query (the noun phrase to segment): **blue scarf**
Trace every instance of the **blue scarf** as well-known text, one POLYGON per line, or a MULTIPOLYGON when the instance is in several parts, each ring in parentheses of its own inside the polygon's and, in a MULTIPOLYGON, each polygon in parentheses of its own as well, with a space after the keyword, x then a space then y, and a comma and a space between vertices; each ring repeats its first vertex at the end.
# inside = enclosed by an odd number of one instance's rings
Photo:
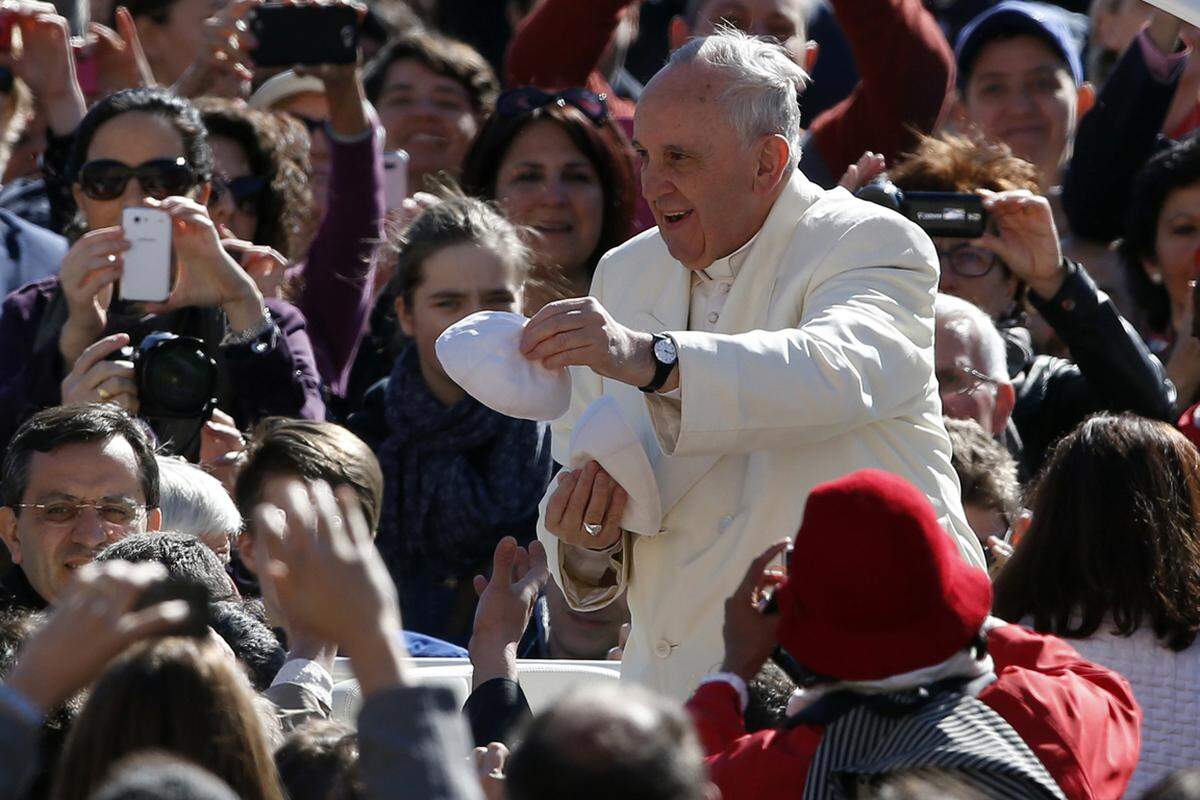
POLYGON ((396 360, 385 390, 385 412, 389 433, 377 453, 385 478, 384 502, 377 544, 395 578, 419 574, 436 581, 472 575, 490 561, 495 545, 504 535, 513 535, 526 544, 536 531, 537 507, 549 481, 551 466, 547 425, 510 418, 487 408, 468 396, 448 408, 432 395, 421 374, 416 348, 410 345, 396 360))

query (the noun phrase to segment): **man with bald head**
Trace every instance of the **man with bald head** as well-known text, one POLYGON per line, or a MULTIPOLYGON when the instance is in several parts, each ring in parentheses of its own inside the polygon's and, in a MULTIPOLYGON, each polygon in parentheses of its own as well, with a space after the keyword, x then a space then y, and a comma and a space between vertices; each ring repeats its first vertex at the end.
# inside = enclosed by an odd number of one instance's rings
POLYGON ((781 48, 733 31, 685 44, 648 86, 636 109, 635 146, 642 164, 642 190, 659 225, 605 256, 597 269, 590 297, 550 303, 531 320, 522 337, 523 353, 550 368, 572 366, 572 409, 554 425, 554 457, 567 464, 571 431, 585 409, 603 394, 614 399, 648 451, 662 505, 662 530, 629 532, 621 527, 627 492, 594 463, 561 473, 543 501, 539 535, 546 546, 552 573, 572 607, 584 611, 603 607, 627 590, 632 622, 622 675, 682 699, 721 658, 723 605, 756 555, 797 530, 809 488, 866 466, 901 474, 927 495, 967 560, 982 566, 982 553, 964 518, 934 377, 933 308, 938 262, 932 242, 918 227, 892 212, 855 199, 845 190, 822 191, 798 171, 799 113, 795 98, 806 76, 781 48))

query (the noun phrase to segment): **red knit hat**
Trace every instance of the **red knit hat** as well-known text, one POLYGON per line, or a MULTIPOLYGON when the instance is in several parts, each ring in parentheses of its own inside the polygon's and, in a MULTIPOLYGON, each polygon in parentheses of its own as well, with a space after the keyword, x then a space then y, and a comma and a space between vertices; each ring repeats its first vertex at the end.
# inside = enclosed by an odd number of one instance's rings
POLYGON ((798 662, 816 673, 844 680, 877 680, 940 663, 967 646, 976 636, 991 607, 991 586, 986 573, 963 560, 950 534, 939 525, 935 511, 924 494, 900 477, 878 470, 862 470, 812 489, 789 565, 789 578, 775 593, 781 617, 778 641, 798 662))

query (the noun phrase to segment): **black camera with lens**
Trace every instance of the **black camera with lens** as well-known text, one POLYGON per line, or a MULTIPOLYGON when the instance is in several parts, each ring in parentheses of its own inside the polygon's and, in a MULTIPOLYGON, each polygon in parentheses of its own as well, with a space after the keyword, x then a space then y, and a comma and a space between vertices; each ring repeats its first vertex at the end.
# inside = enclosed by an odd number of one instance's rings
POLYGON ((157 331, 146 335, 136 347, 127 345, 109 356, 109 360, 124 360, 134 362, 141 416, 149 418, 180 419, 207 418, 217 403, 218 371, 216 362, 208 353, 202 339, 161 331, 157 331))
POLYGON ((880 179, 864 186, 855 194, 858 198, 872 202, 897 212, 916 223, 931 237, 978 238, 985 233, 988 218, 981 195, 961 193, 913 191, 905 192, 886 179, 880 179))

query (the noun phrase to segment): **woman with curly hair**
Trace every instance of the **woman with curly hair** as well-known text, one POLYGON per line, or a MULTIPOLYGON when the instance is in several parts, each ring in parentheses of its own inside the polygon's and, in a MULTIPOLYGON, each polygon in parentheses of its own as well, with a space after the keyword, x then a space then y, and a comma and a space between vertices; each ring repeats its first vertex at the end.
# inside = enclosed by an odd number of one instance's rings
POLYGON ((308 163, 308 140, 303 126, 289 117, 254 110, 233 101, 216 98, 199 98, 196 103, 209 136, 215 164, 214 199, 209 202, 218 220, 238 239, 273 248, 290 260, 303 251, 303 232, 313 202, 307 181, 308 163))

